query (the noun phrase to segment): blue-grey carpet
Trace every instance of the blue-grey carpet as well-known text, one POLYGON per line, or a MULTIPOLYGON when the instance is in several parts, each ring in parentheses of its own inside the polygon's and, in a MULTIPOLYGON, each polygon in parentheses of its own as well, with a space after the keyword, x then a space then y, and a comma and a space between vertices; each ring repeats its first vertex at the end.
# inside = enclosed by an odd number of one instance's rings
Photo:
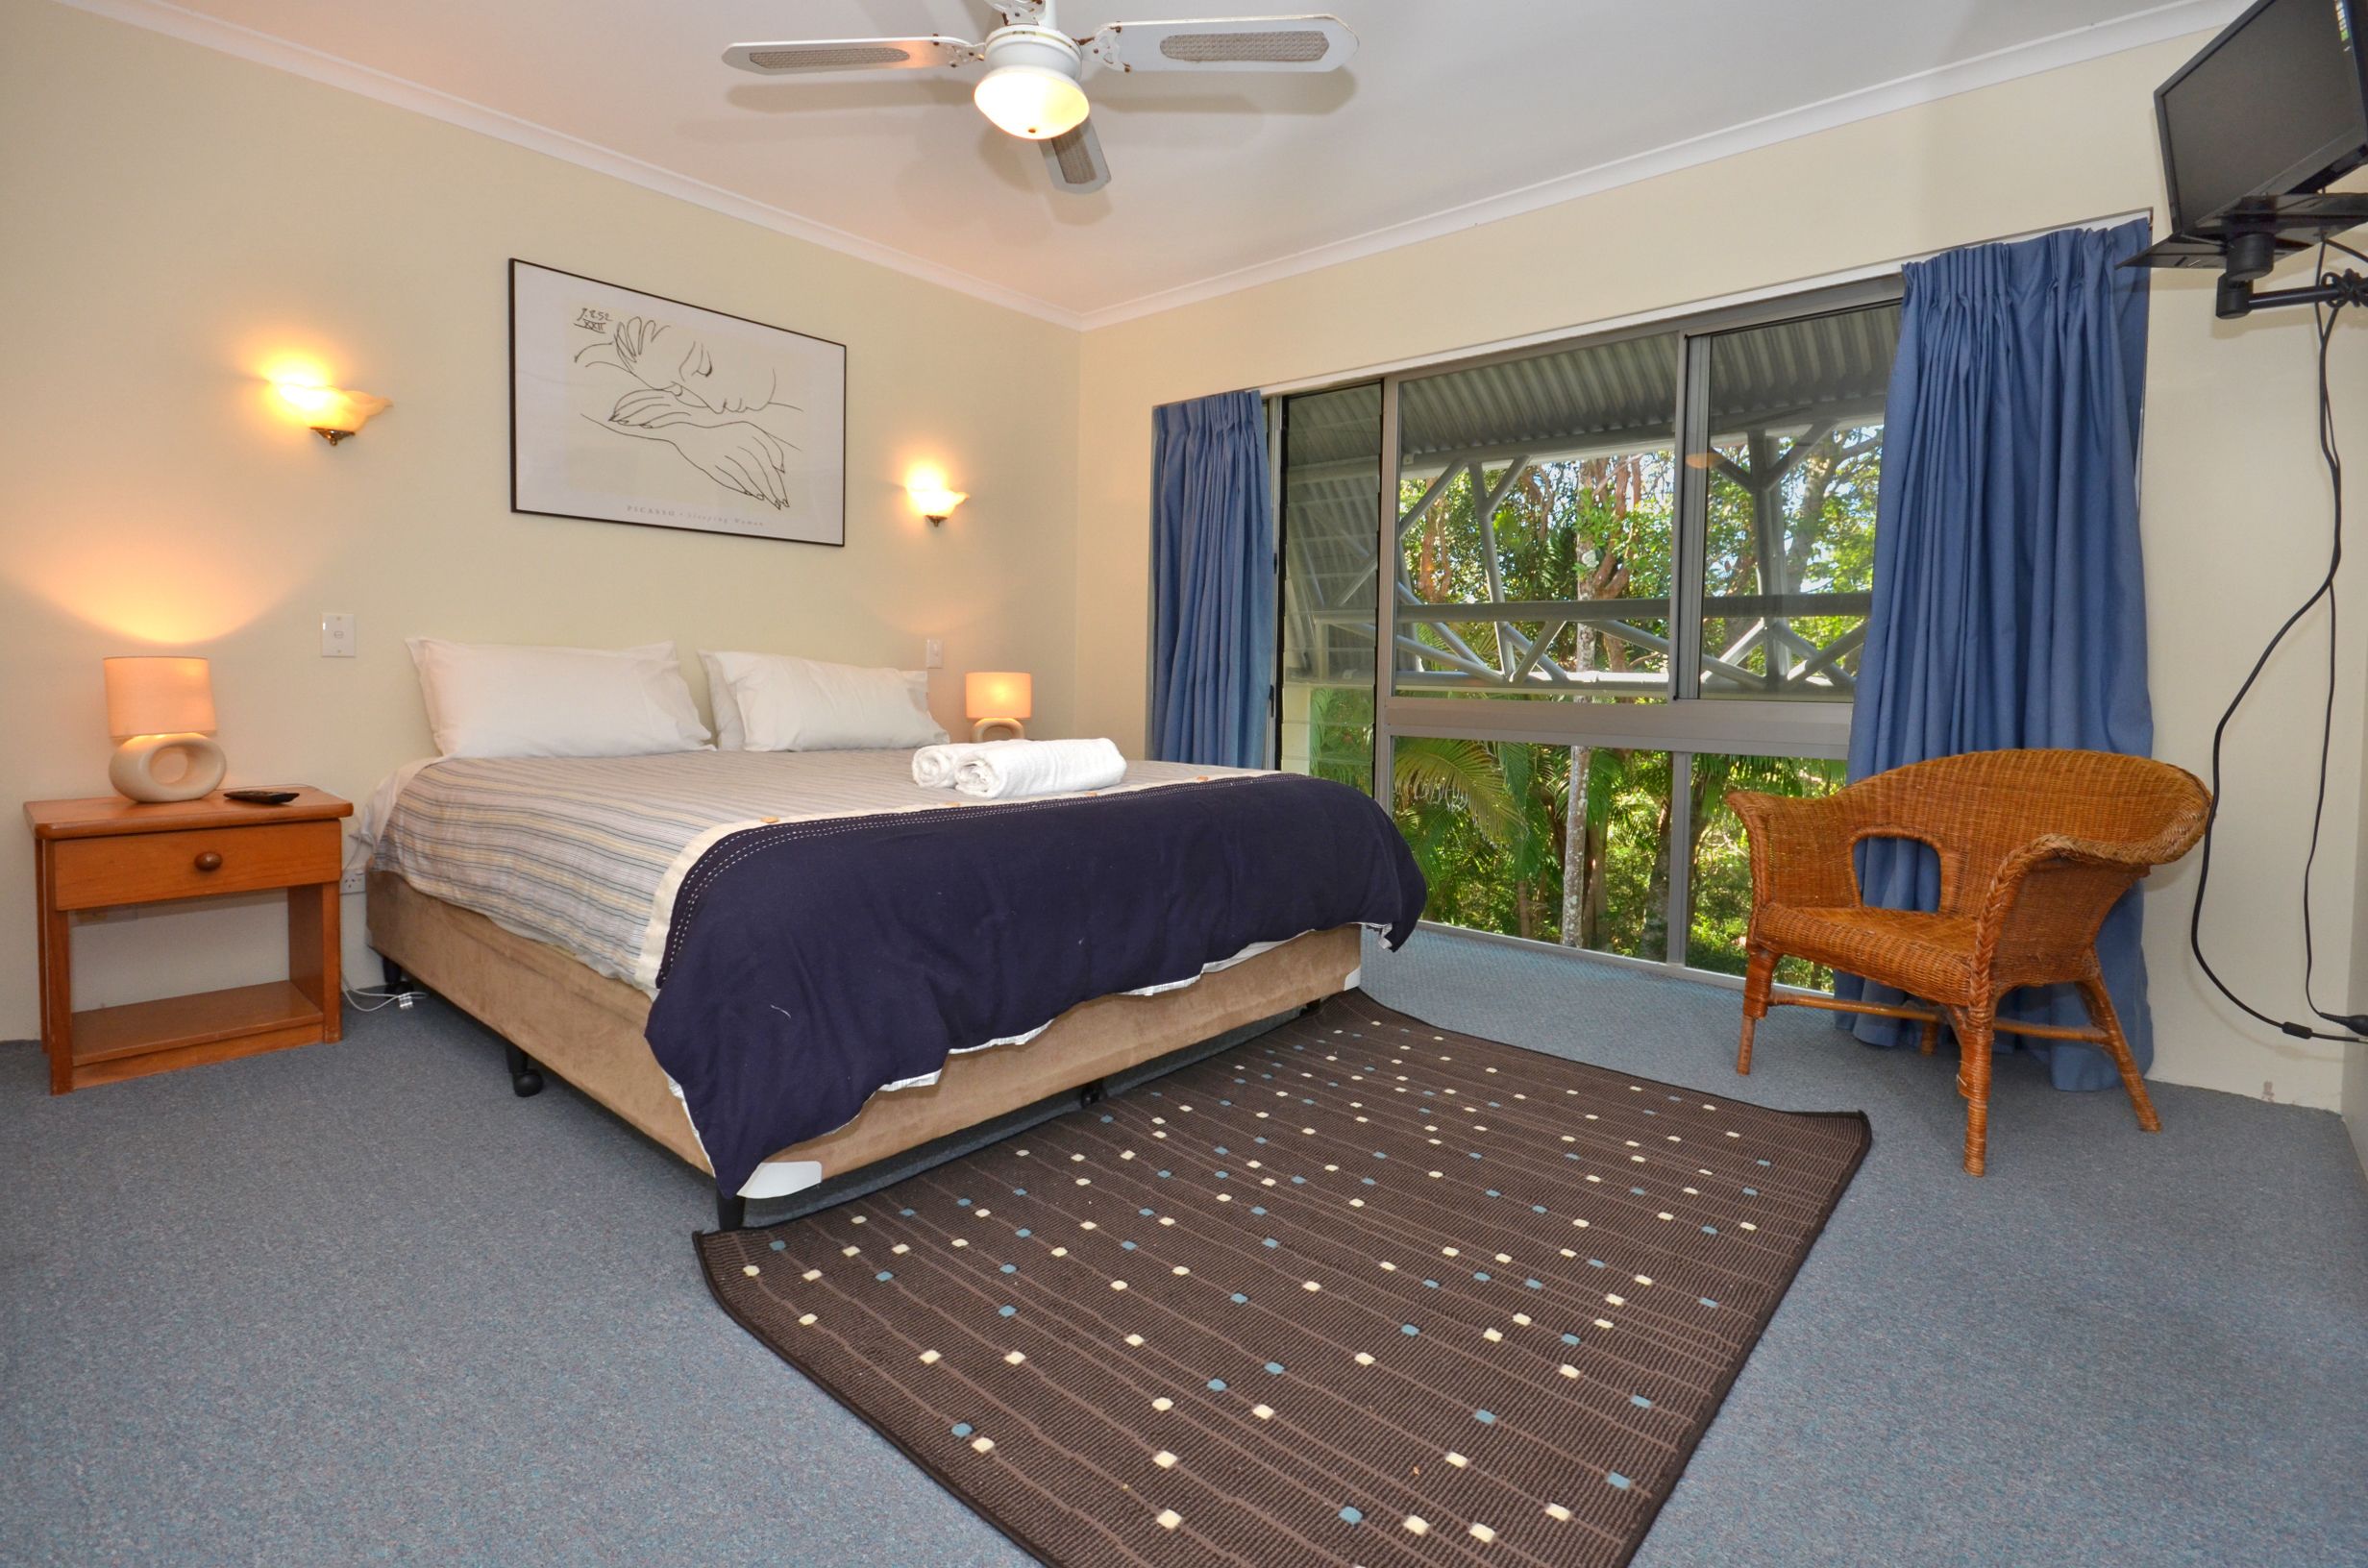
MULTIPOLYGON (((0 1048, 0 1562, 34 1564, 624 1563, 1007 1564, 1022 1560, 1002 1538, 714 1309, 686 1240, 712 1213, 703 1181, 567 1089, 515 1100, 491 1038, 442 1004, 352 1018, 347 1041, 47 1099, 37 1049, 0 1048)), ((2001 1059, 1986 1180, 1957 1170, 1961 1120, 1951 1058, 1865 1050, 1797 1009, 1768 1020, 1750 1081, 1732 1074, 1736 993, 1425 932, 1403 956, 1368 955, 1367 987, 1378 1000, 1462 1030, 1788 1109, 1866 1109, 1876 1145, 1635 1561, 1639 1564, 2350 1564, 2368 1560, 2368 1189, 2335 1116, 2161 1086, 2162 1135, 2140 1135, 2118 1094, 2056 1094, 2024 1058, 2001 1059)))

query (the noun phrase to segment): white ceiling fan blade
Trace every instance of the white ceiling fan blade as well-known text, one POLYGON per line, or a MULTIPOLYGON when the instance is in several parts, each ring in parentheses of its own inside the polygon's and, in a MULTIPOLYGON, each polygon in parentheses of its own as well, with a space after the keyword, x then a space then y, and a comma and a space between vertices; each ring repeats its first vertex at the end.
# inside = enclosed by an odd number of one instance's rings
POLYGON ((847 71, 905 70, 965 64, 980 57, 980 45, 946 37, 868 38, 737 43, 723 52, 726 64, 765 76, 784 76, 847 71))
POLYGON ((1228 71, 1329 71, 1344 64, 1356 50, 1357 37, 1334 15, 1171 21, 1132 21, 1107 24, 1091 40, 1087 53, 1101 64, 1127 71, 1223 70, 1228 71))
POLYGON ((1078 194, 1091 194, 1107 184, 1110 171, 1090 119, 1068 132, 1041 142, 1051 182, 1056 189, 1078 194))
POLYGON ((989 4, 1011 25, 1040 25, 1047 0, 989 0, 989 4))

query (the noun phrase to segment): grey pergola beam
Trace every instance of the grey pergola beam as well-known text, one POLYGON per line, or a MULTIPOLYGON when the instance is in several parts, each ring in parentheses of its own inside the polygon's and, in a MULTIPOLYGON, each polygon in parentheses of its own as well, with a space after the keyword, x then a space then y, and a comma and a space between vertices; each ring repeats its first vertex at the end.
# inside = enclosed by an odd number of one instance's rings
POLYGON ((1410 527, 1427 512, 1466 465, 1459 459, 1448 464, 1430 483, 1413 507, 1398 518, 1395 528, 1395 537, 1401 557, 1405 535, 1410 527))

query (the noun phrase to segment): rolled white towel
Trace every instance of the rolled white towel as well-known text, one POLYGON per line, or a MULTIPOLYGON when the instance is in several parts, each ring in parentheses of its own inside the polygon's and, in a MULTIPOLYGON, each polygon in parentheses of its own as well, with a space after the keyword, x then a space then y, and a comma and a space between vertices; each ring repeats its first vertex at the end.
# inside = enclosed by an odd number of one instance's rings
MULTIPOLYGON (((972 754, 981 749, 980 744, 960 743, 926 746, 915 750, 912 766, 914 783, 924 787, 952 787, 956 769, 972 754)), ((989 745, 1005 743, 983 743, 989 745)))
POLYGON ((956 765, 954 789, 971 796, 992 799, 1048 795, 1107 788, 1122 781, 1126 762, 1113 743, 1106 739, 997 742, 977 747, 956 765))

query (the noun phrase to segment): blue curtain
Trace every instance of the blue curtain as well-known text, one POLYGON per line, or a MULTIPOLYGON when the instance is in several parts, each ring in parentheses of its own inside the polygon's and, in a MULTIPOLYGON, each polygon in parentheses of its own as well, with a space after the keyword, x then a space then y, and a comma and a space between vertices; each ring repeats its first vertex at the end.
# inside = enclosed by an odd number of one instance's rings
MULTIPOLYGON (((2136 489, 2147 316, 2146 271, 2115 265, 2149 241, 2143 219, 2111 229, 2060 232, 2030 241, 1960 250, 1908 267, 1898 354, 1889 386, 1870 620, 1856 694, 1849 772, 1853 780, 1930 757, 1991 748, 2062 747, 2148 754, 2153 743, 2136 489)), ((2153 1054, 2135 889, 2109 915, 2097 943, 2106 981, 2141 1067, 2153 1054)), ((1923 846, 1890 841, 1862 846, 1862 885, 1869 904, 1931 909, 1937 899, 1937 866, 1923 846)), ((2101 1051, 2002 1035, 1998 1041, 2045 1057, 2058 1089, 2099 1089, 2119 1082, 2101 1051)), ((2071 987, 2014 992, 2001 1015, 2070 1025, 2086 1019, 2071 987)), ((1912 1033, 1896 1020, 1844 1016, 1842 1025, 1872 1043, 1900 1044, 1912 1033)), ((1867 1000, 1890 1000, 1898 993, 1865 984, 1867 1000)), ((1859 995, 1862 983, 1846 976, 1840 994, 1859 995)))
POLYGON ((1263 767, 1270 723, 1270 690, 1273 676, 1277 576, 1273 517, 1261 396, 1242 390, 1155 408, 1152 519, 1154 614, 1152 737, 1155 755, 1165 760, 1225 766, 1263 767))

